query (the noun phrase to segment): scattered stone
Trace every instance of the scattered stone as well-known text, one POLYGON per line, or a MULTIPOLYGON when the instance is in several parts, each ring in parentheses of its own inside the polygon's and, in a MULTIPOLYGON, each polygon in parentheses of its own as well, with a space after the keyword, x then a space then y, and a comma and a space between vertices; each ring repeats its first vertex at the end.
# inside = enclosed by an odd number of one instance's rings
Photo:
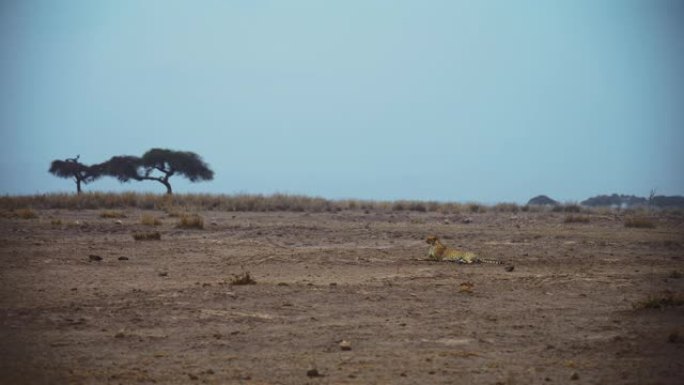
POLYGON ((346 341, 347 340, 342 340, 339 344, 340 349, 343 351, 350 351, 352 348, 350 342, 346 341))
POLYGON ((332 282, 328 285, 331 287, 336 287, 338 284, 336 282, 332 282))
POLYGON ((122 256, 117 259, 121 261, 128 260, 129 260, 129 258, 125 256, 122 256))
POLYGON ((118 225, 123 225, 123 222, 121 220, 117 220, 114 222, 118 225))
POLYGON ((505 267, 505 271, 510 272, 512 272, 514 269, 515 268, 514 265, 509 265, 505 267))
POLYGON ((188 378, 189 376, 190 380, 198 380, 198 377, 195 375, 191 373, 188 373, 188 378))
POLYGON ((671 343, 677 343, 684 342, 684 338, 681 336, 680 335, 678 331, 673 331, 668 337, 668 342, 671 343))
POLYGON ((322 374, 315 368, 311 368, 313 369, 309 369, 306 374, 307 374, 308 377, 322 377, 322 374))
POLYGON ((574 372, 570 378, 572 380, 578 380, 579 378, 579 374, 576 372, 574 372))
POLYGON ((90 256, 89 254, 89 261, 98 261, 98 262, 103 260, 104 259, 100 256, 91 254, 90 256))
POLYGON ((467 224, 472 223, 472 218, 468 217, 467 217, 462 220, 462 223, 467 224))
POLYGON ((117 332, 114 336, 114 338, 121 339, 119 338, 124 338, 125 336, 124 332, 122 331, 117 332))
POLYGON ((168 272, 160 272, 157 274, 161 277, 166 277, 168 276, 168 272))

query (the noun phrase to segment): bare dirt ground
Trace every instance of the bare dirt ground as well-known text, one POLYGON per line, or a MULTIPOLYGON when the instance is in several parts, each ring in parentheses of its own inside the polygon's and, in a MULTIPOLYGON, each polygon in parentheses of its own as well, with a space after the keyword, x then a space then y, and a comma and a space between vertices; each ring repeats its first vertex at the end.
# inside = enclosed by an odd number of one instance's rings
POLYGON ((11 384, 487 384, 681 384, 684 379, 684 305, 653 309, 634 307, 650 297, 661 298, 666 290, 681 296, 684 289, 684 217, 659 215, 654 229, 625 228, 621 215, 590 215, 590 223, 563 223, 564 213, 487 213, 460 215, 429 213, 343 211, 338 213, 252 213, 202 212, 205 230, 177 229, 177 219, 160 212, 146 211, 163 219, 161 227, 142 226, 140 210, 124 210, 126 219, 99 218, 100 211, 43 210, 35 220, 0 218, 0 384, 11 384), (498 265, 461 265, 420 261, 429 249, 423 238, 430 234, 441 236, 446 243, 515 265, 511 272, 498 265), (160 231, 161 241, 135 241, 131 234, 137 231, 160 231), (230 285, 234 276, 249 271, 256 285, 230 285), (462 223, 464 216, 472 217, 472 223, 462 223))

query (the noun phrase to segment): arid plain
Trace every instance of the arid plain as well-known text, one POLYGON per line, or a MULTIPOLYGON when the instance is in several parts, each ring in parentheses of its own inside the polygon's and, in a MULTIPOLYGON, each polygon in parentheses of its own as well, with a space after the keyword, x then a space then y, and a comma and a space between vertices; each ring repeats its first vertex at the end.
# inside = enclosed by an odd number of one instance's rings
POLYGON ((36 209, 37 218, 24 219, 4 214, 0 226, 0 383, 7 384, 556 384, 681 384, 684 374, 684 215, 671 213, 645 213, 654 228, 625 227, 628 214, 607 211, 572 214, 549 211, 497 211, 452 213, 361 209, 326 212, 254 212, 200 211, 204 229, 178 228, 179 218, 161 210, 122 209, 103 218, 103 210, 36 209), (424 261, 428 247, 423 238, 434 233, 449 245, 469 250, 514 266, 511 272, 502 265, 465 265, 424 261), (134 240, 132 234, 160 233, 161 240, 134 240), (141 218, 158 218, 158 225, 144 225, 141 218), (243 284, 247 271, 254 284, 243 284))

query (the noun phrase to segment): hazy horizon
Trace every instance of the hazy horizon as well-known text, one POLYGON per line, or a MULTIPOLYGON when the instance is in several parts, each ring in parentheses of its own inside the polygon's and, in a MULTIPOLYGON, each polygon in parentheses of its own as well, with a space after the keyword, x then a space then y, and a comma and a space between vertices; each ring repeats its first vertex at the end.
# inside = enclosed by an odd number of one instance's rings
MULTIPOLYGON (((562 202, 580 201, 599 194, 660 195, 684 195, 684 107, 684 3, 673 0, 537 1, 349 1, 345 2, 289 1, 163 1, 11 0, 0 3, 0 59, 1 195, 74 192, 74 182, 48 174, 49 162, 78 155, 84 164, 100 163, 115 155, 140 155, 154 147, 198 152, 216 173, 214 181, 193 184, 179 177, 171 178, 175 193, 252 194, 300 194, 334 199, 419 200, 493 203, 508 202, 524 203, 540 193, 562 202)), ((121 184, 109 177, 84 186, 85 191, 139 191, 164 193, 163 185, 151 182, 121 184)))

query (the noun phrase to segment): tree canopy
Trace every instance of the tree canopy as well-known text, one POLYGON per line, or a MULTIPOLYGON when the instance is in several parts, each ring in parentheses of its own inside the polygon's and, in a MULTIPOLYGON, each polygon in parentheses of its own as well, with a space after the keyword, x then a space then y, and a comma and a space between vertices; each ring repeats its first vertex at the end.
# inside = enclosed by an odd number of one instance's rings
POLYGON ((49 172, 59 177, 66 178, 74 177, 77 187, 77 192, 81 194, 81 184, 91 182, 103 176, 111 176, 122 182, 150 180, 159 182, 165 186, 168 194, 172 194, 172 187, 169 180, 172 176, 177 175, 184 177, 193 182, 213 180, 214 173, 197 153, 186 151, 177 151, 168 149, 154 148, 144 153, 141 157, 128 155, 114 156, 102 163, 88 166, 78 162, 79 157, 62 160, 56 160, 52 162, 49 172))
POLYGON ((192 152, 155 148, 146 152, 142 157, 130 156, 116 156, 100 165, 105 174, 116 178, 121 182, 149 180, 156 181, 164 185, 167 190, 167 194, 172 194, 172 187, 168 179, 175 175, 180 175, 193 182, 212 180, 214 173, 198 154, 192 152))
POLYGON ((48 171, 55 176, 63 178, 74 178, 77 189, 77 195, 82 192, 81 184, 86 184, 96 180, 103 175, 98 165, 90 166, 81 163, 77 160, 81 157, 79 155, 75 158, 68 158, 65 160, 53 160, 48 171))

